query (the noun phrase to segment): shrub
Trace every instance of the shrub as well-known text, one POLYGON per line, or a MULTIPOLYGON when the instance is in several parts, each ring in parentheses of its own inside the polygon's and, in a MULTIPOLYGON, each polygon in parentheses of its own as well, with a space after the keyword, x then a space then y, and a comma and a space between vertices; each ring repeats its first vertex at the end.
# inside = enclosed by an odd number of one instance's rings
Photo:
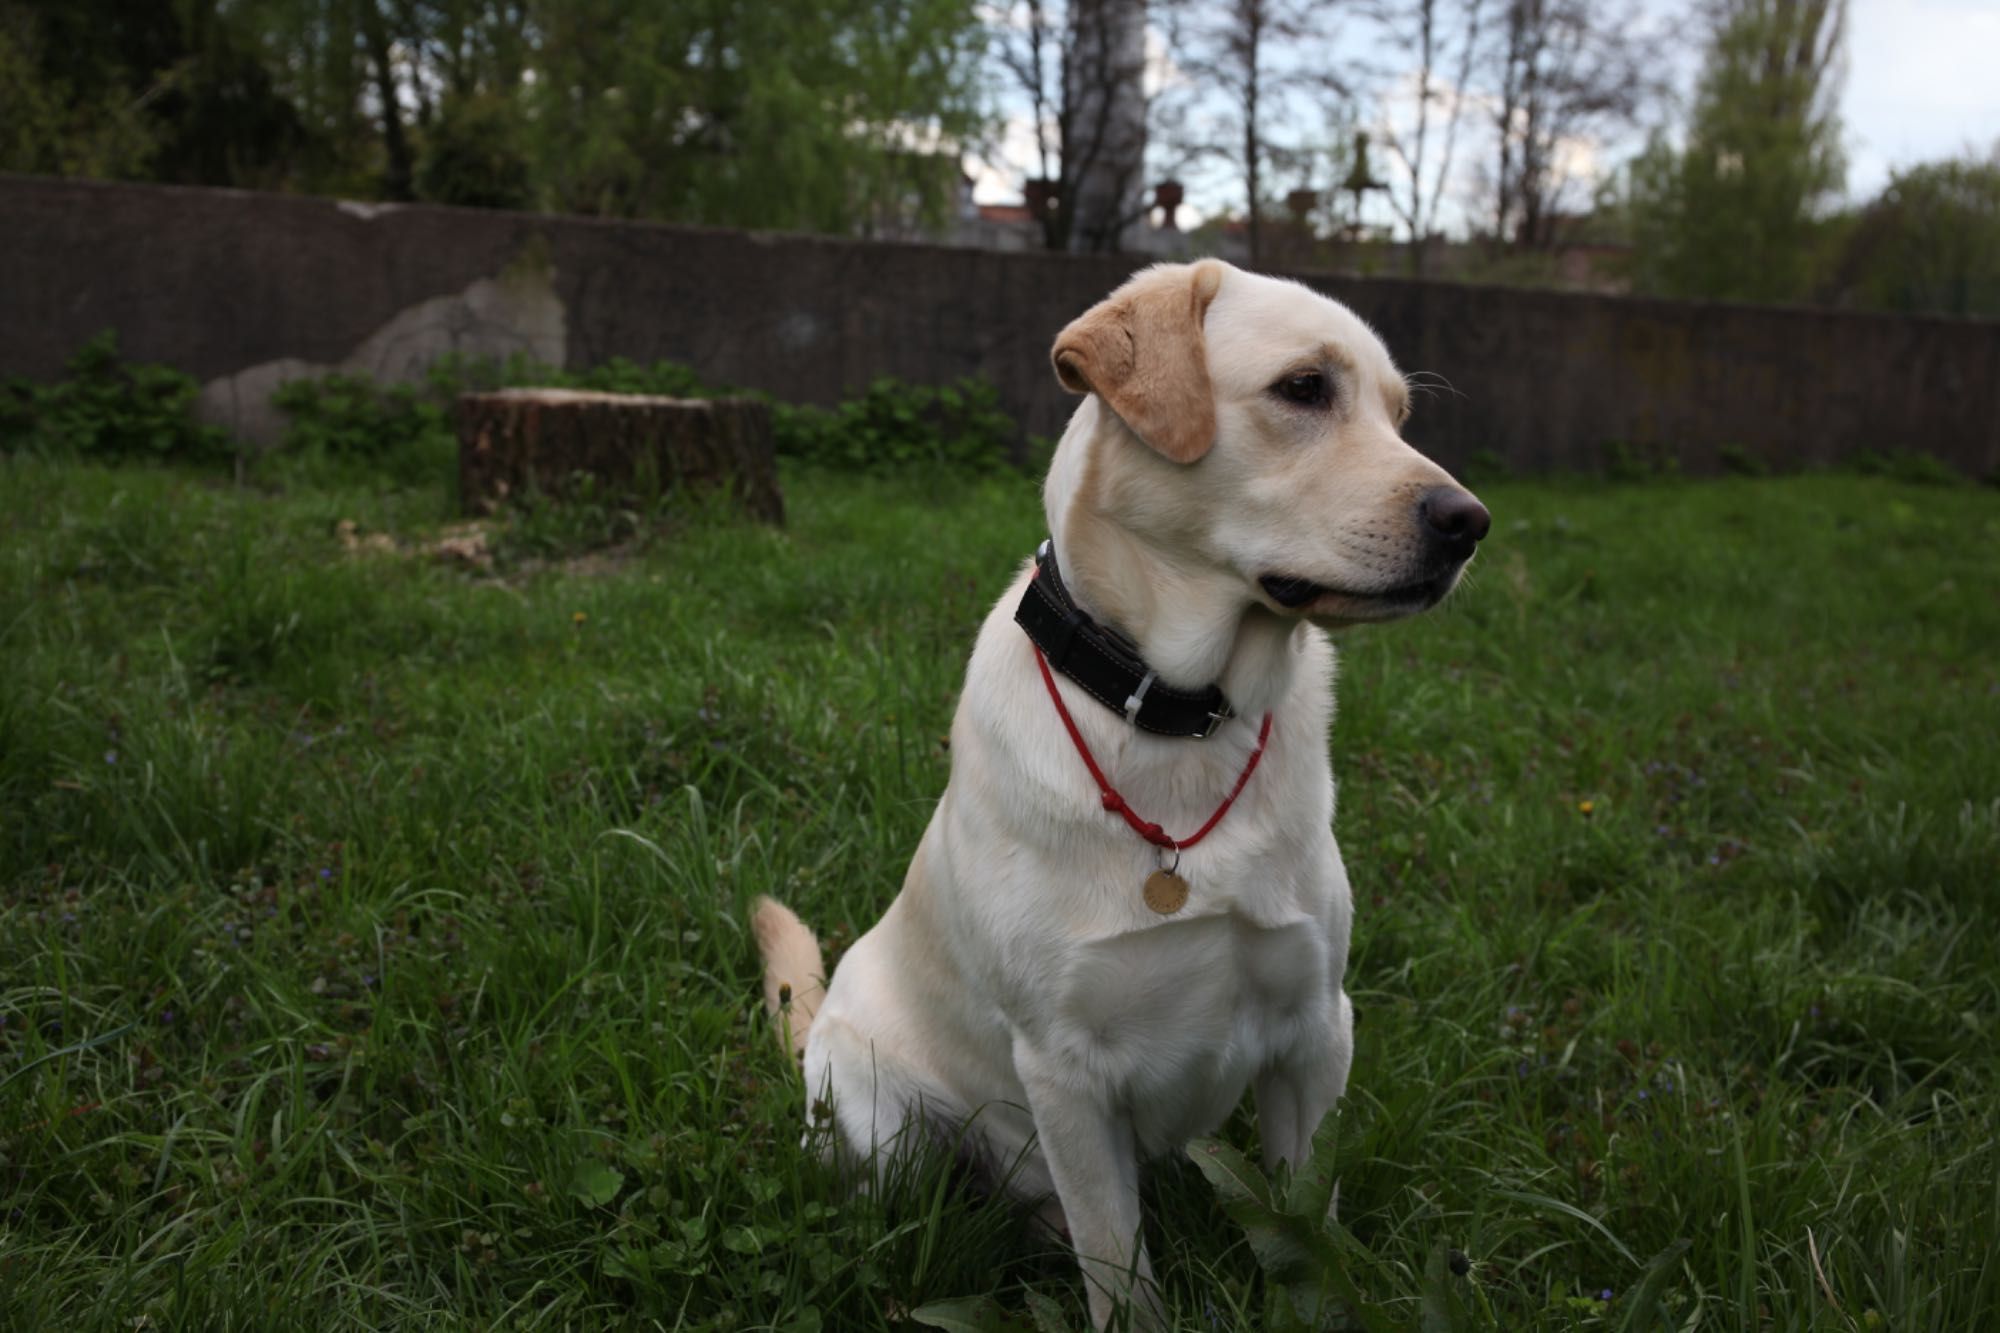
POLYGON ((447 98, 435 124, 426 135, 414 182, 421 198, 443 204, 519 210, 534 203, 531 167, 517 147, 526 128, 512 100, 491 94, 475 95, 447 98))
POLYGON ((1845 462, 1849 470, 1865 475, 1878 476, 1909 483, 1944 486, 1961 486, 1967 479, 1949 465, 1931 455, 1914 450, 1891 449, 1887 450, 1862 450, 1850 456, 1845 462))
POLYGON ((774 404, 775 448, 780 455, 842 471, 889 472, 920 464, 938 464, 978 471, 993 471, 1011 462, 1010 445, 1016 429, 1012 420, 999 408, 996 391, 987 381, 966 378, 938 388, 907 384, 886 376, 873 381, 861 396, 832 409, 774 404))
POLYGON ((409 385, 382 386, 366 375, 333 374, 322 377, 292 380, 273 393, 272 403, 289 418, 281 449, 294 456, 338 463, 359 463, 401 481, 448 472, 457 447, 444 400, 409 385))
POLYGON ((65 378, 49 385, 13 378, 0 385, 0 449, 34 449, 95 460, 146 459, 211 462, 231 457, 235 449, 224 431, 197 423, 192 414, 199 387, 191 377, 164 365, 125 362, 119 358, 115 333, 106 331, 83 345, 67 364, 65 378))
POLYGON ((846 472, 892 473, 925 464, 986 473, 1012 464, 1016 428, 988 381, 966 378, 935 388, 879 377, 860 395, 833 408, 782 403, 756 391, 736 391, 704 382, 691 367, 666 360, 644 365, 618 357, 583 371, 563 370, 519 355, 502 360, 451 355, 434 362, 421 386, 381 386, 365 376, 339 374, 290 382, 275 393, 273 403, 291 419, 283 449, 294 454, 374 461, 396 473, 441 461, 456 449, 448 411, 458 394, 508 387, 552 387, 688 398, 714 397, 738 393, 772 402, 775 452, 810 465, 846 472))
POLYGON ((772 402, 776 454, 839 471, 889 473, 920 464, 938 464, 984 472, 1012 463, 1016 424, 999 406, 997 392, 987 380, 967 377, 936 387, 908 384, 889 376, 875 379, 861 395, 832 408, 783 403, 760 391, 738 390, 705 382, 690 366, 666 360, 644 365, 618 357, 583 371, 567 371, 518 356, 502 361, 451 357, 436 362, 426 378, 431 394, 446 400, 460 393, 514 386, 543 386, 687 398, 747 396, 772 402))
POLYGON ((1768 476, 1772 470, 1764 460, 1746 446, 1739 444, 1725 444, 1719 448, 1717 456, 1718 465, 1724 473, 1746 476, 1768 476))

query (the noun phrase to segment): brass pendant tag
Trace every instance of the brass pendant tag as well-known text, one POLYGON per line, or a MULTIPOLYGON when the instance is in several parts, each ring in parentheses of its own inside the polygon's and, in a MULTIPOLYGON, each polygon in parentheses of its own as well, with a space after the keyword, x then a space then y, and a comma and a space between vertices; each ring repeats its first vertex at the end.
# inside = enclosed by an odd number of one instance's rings
POLYGON ((1185 904, 1189 895, 1189 885, 1178 874, 1162 869, 1149 874, 1144 887, 1144 900, 1149 909, 1160 915, 1171 915, 1177 913, 1185 904))

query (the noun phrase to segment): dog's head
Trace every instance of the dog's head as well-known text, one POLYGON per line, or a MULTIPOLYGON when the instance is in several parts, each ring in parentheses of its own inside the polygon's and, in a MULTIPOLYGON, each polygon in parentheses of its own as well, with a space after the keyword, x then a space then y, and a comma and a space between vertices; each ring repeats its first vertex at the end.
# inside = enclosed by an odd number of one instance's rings
POLYGON ((1249 596, 1269 609, 1334 625, 1396 618, 1434 606, 1452 589, 1491 521, 1480 501, 1399 437, 1410 410, 1410 391, 1378 337, 1347 308, 1296 283, 1250 274, 1218 261, 1146 269, 1066 327, 1051 353, 1059 380, 1072 392, 1095 395, 1108 410, 1088 468, 1091 505, 1139 539, 1240 576, 1249 596))

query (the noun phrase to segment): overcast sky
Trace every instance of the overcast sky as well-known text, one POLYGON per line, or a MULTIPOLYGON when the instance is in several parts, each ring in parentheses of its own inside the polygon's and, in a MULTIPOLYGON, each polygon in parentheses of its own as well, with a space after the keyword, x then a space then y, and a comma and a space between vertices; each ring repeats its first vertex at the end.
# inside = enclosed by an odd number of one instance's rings
POLYGON ((1850 160, 1849 194, 1858 200, 1872 197, 1887 182, 1891 168, 1958 154, 1970 148, 1985 154, 2000 140, 2000 0, 1851 0, 1847 83, 1842 105, 1850 160))
MULTIPOLYGON (((1841 106, 1849 163, 1847 194, 1857 204, 1875 196, 1887 182, 1892 169, 1972 151, 1984 155, 2000 144, 2000 0, 1850 0, 1847 72, 1841 106)), ((1033 158, 1029 122, 1015 119, 1008 126, 995 164, 969 163, 977 180, 976 196, 982 203, 1019 200, 1019 182, 1033 158)), ((1241 207, 1241 184, 1219 175, 1191 180, 1184 225, 1194 225, 1202 212, 1241 207)), ((1597 158, 1604 169, 1618 166, 1643 144, 1642 133, 1625 142, 1605 144, 1597 158)), ((1651 0, 1647 7, 1662 16, 1686 13, 1685 0, 1651 0)), ((1454 231, 1462 226, 1462 209, 1448 206, 1444 223, 1454 231)), ((1388 222, 1390 217, 1377 200, 1367 214, 1375 221, 1388 222)), ((1681 84, 1685 95, 1699 55, 1693 55, 1681 84)))

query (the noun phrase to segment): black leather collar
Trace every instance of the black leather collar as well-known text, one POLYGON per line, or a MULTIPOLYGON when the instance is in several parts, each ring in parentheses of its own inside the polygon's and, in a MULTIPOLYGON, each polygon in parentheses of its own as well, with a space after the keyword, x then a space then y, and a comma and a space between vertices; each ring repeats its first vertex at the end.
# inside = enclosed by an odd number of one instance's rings
POLYGON ((1197 691, 1179 690, 1160 681, 1128 638, 1097 622, 1075 605, 1061 578, 1050 541, 1045 540, 1036 553, 1036 571, 1014 615, 1052 667, 1139 729, 1163 736, 1205 738, 1235 714, 1220 688, 1213 684, 1197 691))

